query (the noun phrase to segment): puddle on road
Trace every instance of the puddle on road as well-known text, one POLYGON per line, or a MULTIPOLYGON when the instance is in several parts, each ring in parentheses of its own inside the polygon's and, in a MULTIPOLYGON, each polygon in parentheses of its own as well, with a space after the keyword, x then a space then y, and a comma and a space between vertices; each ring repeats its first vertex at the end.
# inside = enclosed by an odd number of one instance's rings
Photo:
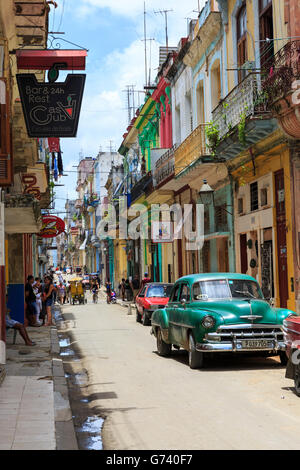
POLYGON ((65 348, 69 346, 70 346, 71 342, 70 344, 70 340, 69 338, 65 338, 63 339, 59 339, 59 342, 60 348, 65 348))
POLYGON ((80 444, 81 449, 92 450, 103 450, 103 446, 101 434, 104 422, 103 418, 96 416, 88 417, 80 427, 75 427, 77 434, 78 440, 80 444))

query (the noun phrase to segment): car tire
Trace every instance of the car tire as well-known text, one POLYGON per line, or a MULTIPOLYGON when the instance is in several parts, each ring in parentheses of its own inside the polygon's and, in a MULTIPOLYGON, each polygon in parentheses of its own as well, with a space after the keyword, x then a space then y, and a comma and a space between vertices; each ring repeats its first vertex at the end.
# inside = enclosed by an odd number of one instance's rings
POLYGON ((279 354, 281 364, 284 366, 286 366, 288 361, 288 358, 285 351, 281 351, 279 354))
POLYGON ((295 392, 298 397, 300 397, 300 365, 298 364, 299 365, 295 365, 294 368, 295 373, 294 376, 294 382, 295 392))
POLYGON ((145 326, 149 326, 150 324, 149 318, 148 317, 146 313, 145 314, 145 310, 143 310, 142 323, 145 326))
POLYGON ((159 327, 157 334, 157 349, 158 353, 160 356, 165 357, 170 356, 172 348, 172 345, 170 344, 165 343, 163 339, 161 330, 159 327))
POLYGON ((192 334, 190 334, 189 337, 189 352, 188 350, 189 356, 189 367, 192 369, 198 369, 203 367, 204 365, 204 355, 202 352, 196 351, 196 347, 194 338, 192 334))

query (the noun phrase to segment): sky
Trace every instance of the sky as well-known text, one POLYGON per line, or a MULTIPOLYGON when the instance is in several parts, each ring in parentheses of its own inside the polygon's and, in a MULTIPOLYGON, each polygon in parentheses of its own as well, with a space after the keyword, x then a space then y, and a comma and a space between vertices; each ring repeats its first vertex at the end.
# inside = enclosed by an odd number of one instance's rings
MULTIPOLYGON (((106 151, 112 146, 117 151, 122 142, 122 137, 128 125, 128 115, 126 107, 127 96, 124 91, 128 85, 134 85, 136 90, 143 91, 145 82, 144 49, 144 0, 56 0, 58 6, 55 10, 52 5, 49 20, 49 31, 66 33, 54 36, 60 38, 61 49, 78 48, 64 41, 68 41, 88 50, 86 69, 86 82, 77 137, 61 140, 61 148, 63 152, 64 172, 69 176, 61 178, 58 184, 65 186, 56 188, 56 211, 63 211, 66 198, 76 199, 76 166, 82 157, 96 157, 99 150, 106 151)), ((150 44, 151 46, 151 76, 153 81, 157 73, 159 46, 165 46, 165 16, 154 11, 162 10, 172 10, 168 14, 169 46, 177 46, 181 38, 187 36, 188 18, 197 18, 198 6, 203 7, 206 0, 146 0, 146 12, 147 38, 156 40, 147 42, 148 68, 150 64, 150 44)), ((140 104, 143 102, 143 93, 139 93, 140 104)), ((64 80, 65 72, 59 80, 64 80)), ((138 104, 138 95, 136 95, 136 104, 138 104)))

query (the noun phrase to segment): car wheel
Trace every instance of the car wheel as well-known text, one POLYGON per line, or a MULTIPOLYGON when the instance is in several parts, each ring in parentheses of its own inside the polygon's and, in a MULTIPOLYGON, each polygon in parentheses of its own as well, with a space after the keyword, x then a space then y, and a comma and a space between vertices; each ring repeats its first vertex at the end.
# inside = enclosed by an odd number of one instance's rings
POLYGON ((171 353, 172 345, 170 344, 165 343, 162 337, 161 329, 159 329, 157 333, 157 350, 159 355, 165 357, 169 356, 171 353))
POLYGON ((149 319, 145 311, 146 310, 143 310, 143 314, 142 321, 143 325, 146 326, 150 325, 149 319))
POLYGON ((285 366, 287 365, 288 359, 285 351, 281 351, 279 354, 281 364, 285 366))
POLYGON ((196 351, 196 347, 194 338, 192 334, 190 334, 189 337, 189 365, 191 369, 193 369, 202 368, 204 364, 204 355, 202 352, 196 351))
POLYGON ((295 390, 296 393, 299 398, 300 396, 300 366, 299 364, 295 366, 294 384, 295 390))

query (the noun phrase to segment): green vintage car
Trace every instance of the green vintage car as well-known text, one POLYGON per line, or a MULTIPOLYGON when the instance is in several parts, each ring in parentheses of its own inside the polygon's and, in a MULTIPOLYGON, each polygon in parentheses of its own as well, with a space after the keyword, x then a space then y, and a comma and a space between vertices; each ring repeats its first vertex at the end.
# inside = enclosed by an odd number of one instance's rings
POLYGON ((247 275, 232 273, 210 273, 189 275, 181 278, 174 284, 169 301, 165 308, 157 310, 153 313, 151 333, 156 336, 158 354, 162 356, 169 356, 173 345, 176 349, 183 348, 189 352, 189 364, 192 369, 203 367, 205 359, 209 353, 225 352, 244 353, 254 352, 266 356, 272 356, 279 355, 282 363, 286 363, 286 358, 282 327, 283 320, 295 312, 280 308, 272 308, 268 301, 264 299, 260 286, 255 279, 247 275))

